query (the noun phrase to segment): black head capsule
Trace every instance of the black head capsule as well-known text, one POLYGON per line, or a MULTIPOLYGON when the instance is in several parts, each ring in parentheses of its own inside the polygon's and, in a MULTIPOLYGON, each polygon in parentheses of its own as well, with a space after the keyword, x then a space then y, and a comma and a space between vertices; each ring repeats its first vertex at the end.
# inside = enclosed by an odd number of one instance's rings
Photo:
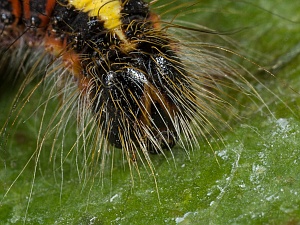
POLYGON ((93 106, 93 111, 97 118, 100 127, 105 138, 113 145, 118 148, 135 149, 144 149, 150 152, 159 152, 164 149, 171 149, 176 143, 181 132, 180 127, 180 123, 187 123, 189 120, 185 111, 186 108, 191 108, 192 102, 190 83, 182 67, 181 62, 172 47, 176 44, 159 31, 155 31, 152 26, 151 22, 139 22, 131 22, 131 26, 126 27, 127 33, 132 36, 127 35, 127 40, 131 47, 130 51, 124 51, 123 45, 122 41, 109 39, 114 43, 119 43, 114 46, 110 45, 106 50, 102 48, 100 53, 93 53, 93 61, 88 63, 84 68, 92 78, 91 79, 92 86, 90 94, 90 98, 93 106))
MULTIPOLYGON (((131 11, 123 16, 122 30, 112 34, 110 31, 99 33, 93 38, 89 55, 92 55, 92 62, 86 62, 84 73, 91 77, 91 84, 90 98, 92 102, 93 110, 105 138, 111 144, 118 148, 129 149, 141 149, 155 154, 165 149, 171 149, 177 142, 180 136, 182 125, 188 126, 193 100, 191 86, 180 60, 175 51, 175 42, 159 29, 155 28, 155 23, 150 20, 150 15, 145 6, 136 13, 131 11), (111 43, 105 47, 104 43, 111 43)), ((128 5, 134 1, 127 1, 128 5)), ((130 7, 123 7, 128 11, 130 7)))
POLYGON ((138 149, 150 152, 160 152, 164 149, 171 149, 180 139, 181 127, 187 128, 192 115, 191 111, 193 103, 191 83, 176 52, 176 42, 168 37, 158 25, 157 17, 149 11, 149 5, 140 0, 128 0, 124 1, 109 1, 99 9, 95 15, 90 12, 81 11, 79 6, 75 5, 68 10, 62 5, 57 5, 54 17, 58 20, 52 24, 56 31, 54 36, 68 32, 67 45, 72 46, 76 56, 80 57, 76 68, 81 68, 81 73, 77 76, 89 80, 88 89, 88 101, 91 102, 93 113, 96 118, 103 139, 116 147, 130 151, 138 149), (71 16, 78 18, 73 23, 69 21, 71 16), (112 19, 104 19, 108 14, 112 19), (109 6, 113 6, 114 10, 108 9, 109 6), (106 10, 110 12, 106 15, 106 10), (105 14, 103 18, 101 13, 105 14))
POLYGON ((159 152, 163 149, 170 149, 176 144, 180 131, 177 117, 182 117, 184 114, 182 102, 188 102, 188 99, 183 100, 184 90, 189 90, 189 85, 184 74, 180 68, 180 63, 173 51, 168 48, 161 46, 145 46, 141 45, 135 51, 125 54, 118 52, 118 57, 106 61, 111 63, 108 68, 104 68, 102 63, 95 70, 96 75, 93 80, 93 100, 94 112, 99 120, 101 126, 110 143, 119 148, 128 148, 133 147, 146 149, 151 152, 159 152))

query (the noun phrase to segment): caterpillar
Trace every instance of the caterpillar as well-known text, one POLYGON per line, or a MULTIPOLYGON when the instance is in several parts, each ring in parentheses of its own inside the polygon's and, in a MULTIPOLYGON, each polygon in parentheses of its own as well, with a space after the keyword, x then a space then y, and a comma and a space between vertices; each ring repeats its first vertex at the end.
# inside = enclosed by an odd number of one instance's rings
MULTIPOLYGON (((21 13, 21 2, 15 0, 10 4, 5 0, 2 4, 5 10, 12 8, 16 11, 8 14, 2 13, 3 22, 2 27, 2 38, 1 42, 5 44, 6 40, 11 32, 13 40, 27 29, 22 37, 27 45, 36 45, 45 39, 44 44, 45 48, 54 55, 61 56, 66 68, 71 71, 78 85, 79 92, 88 99, 87 107, 92 111, 102 135, 111 144, 128 152, 137 150, 160 152, 164 148, 173 148, 181 132, 179 124, 187 126, 196 105, 196 97, 192 92, 191 84, 183 70, 183 66, 175 52, 176 42, 171 40, 157 28, 156 16, 150 13, 147 4, 141 1, 100 1, 96 3, 90 1, 84 2, 68 1, 55 3, 55 1, 36 2, 32 1, 22 3, 24 17, 21 13), (18 28, 19 18, 23 18, 22 28, 18 28), (49 21, 50 14, 53 18, 49 21)), ((186 131, 186 135, 191 136, 190 132, 186 131)))
MULTIPOLYGON (((176 143, 180 145, 185 149, 192 149, 197 141, 197 136, 209 133, 209 126, 214 130, 214 126, 210 123, 212 117, 222 123, 226 123, 217 109, 230 110, 230 103, 223 100, 224 87, 232 85, 238 90, 246 88, 239 83, 244 83, 242 75, 232 73, 230 68, 212 55, 207 55, 204 64, 209 61, 209 65, 200 65, 199 71, 194 69, 188 70, 192 60, 178 57, 181 51, 188 55, 195 55, 203 53, 199 51, 187 53, 190 49, 180 46, 181 42, 168 35, 166 30, 171 29, 168 24, 164 29, 159 22, 158 16, 150 11, 147 3, 138 0, 110 1, 1 1, 2 12, 1 37, 2 48, 9 47, 8 51, 18 45, 37 46, 41 47, 54 56, 53 63, 61 60, 63 67, 62 73, 70 73, 72 82, 77 84, 78 93, 75 99, 80 99, 77 117, 86 119, 87 115, 81 115, 81 112, 90 111, 92 115, 91 121, 86 121, 86 124, 92 123, 96 133, 87 131, 86 125, 81 128, 80 135, 94 135, 93 142, 100 144, 94 148, 106 149, 110 146, 122 149, 127 154, 133 157, 140 151, 146 156, 150 153, 161 153, 165 149, 171 150, 176 143), (211 66, 211 62, 218 62, 220 69, 211 66), (191 129, 191 123, 197 124, 195 129, 191 129)), ((207 33, 214 33, 214 31, 202 30, 207 33)), ((240 91, 246 94, 246 89, 240 91)))
POLYGON ((46 142, 50 139, 49 153, 52 160, 61 157, 58 167, 67 168, 66 162, 70 154, 75 151, 76 165, 79 176, 91 178, 90 172, 98 172, 97 168, 105 169, 109 155, 120 153, 132 172, 143 164, 155 178, 155 168, 152 162, 152 154, 163 155, 166 159, 169 153, 174 158, 175 151, 184 150, 187 154, 200 148, 199 139, 209 144, 214 140, 223 138, 219 129, 230 128, 228 122, 232 117, 239 118, 236 94, 264 104, 263 100, 249 80, 255 78, 239 65, 228 58, 228 53, 244 59, 237 53, 219 45, 206 42, 205 37, 215 36, 223 39, 226 34, 194 24, 182 24, 172 21, 166 22, 150 9, 155 6, 156 0, 149 3, 141 0, 63 0, 59 1, 49 0, 6 1, 0 0, 0 19, 1 67, 7 67, 7 55, 15 56, 18 52, 34 54, 34 59, 27 58, 23 64, 31 64, 31 68, 27 68, 25 77, 17 96, 1 130, 2 146, 5 150, 8 128, 17 123, 17 119, 26 106, 33 102, 36 90, 45 85, 46 98, 38 103, 37 108, 42 108, 42 121, 37 136, 37 145, 33 155, 35 174, 39 166, 40 156, 45 150, 46 142), (75 131, 75 141, 66 149, 65 144, 75 131), (59 105, 54 111, 50 106, 52 99, 56 99, 59 105), (22 97, 24 91, 27 87, 31 88, 28 94, 22 97), (205 36, 203 41, 198 39, 201 35, 205 36), (58 143, 59 138, 63 139, 58 143))

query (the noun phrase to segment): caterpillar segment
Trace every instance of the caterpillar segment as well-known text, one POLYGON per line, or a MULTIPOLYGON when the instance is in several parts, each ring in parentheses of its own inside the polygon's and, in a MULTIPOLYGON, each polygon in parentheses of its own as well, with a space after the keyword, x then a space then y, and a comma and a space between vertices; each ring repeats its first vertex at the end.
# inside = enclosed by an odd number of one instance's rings
POLYGON ((158 153, 166 149, 171 149, 178 141, 182 142, 181 133, 188 139, 193 136, 193 132, 189 129, 189 123, 195 112, 197 96, 193 93, 192 82, 177 53, 177 41, 166 34, 165 30, 161 29, 158 16, 149 10, 149 5, 141 0, 43 0, 35 1, 1 0, 1 21, 0 26, 2 33, 0 40, 5 46, 10 47, 16 46, 22 41, 31 46, 42 46, 50 53, 57 58, 61 58, 65 66, 78 84, 80 95, 87 104, 86 108, 92 112, 101 134, 107 139, 108 144, 131 152, 140 149, 144 152, 158 153))

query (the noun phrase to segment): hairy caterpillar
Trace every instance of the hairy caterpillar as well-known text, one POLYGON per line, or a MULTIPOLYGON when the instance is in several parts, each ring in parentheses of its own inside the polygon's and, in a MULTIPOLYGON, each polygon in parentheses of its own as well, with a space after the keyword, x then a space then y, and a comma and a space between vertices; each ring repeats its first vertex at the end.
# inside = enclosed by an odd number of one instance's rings
MULTIPOLYGON (((37 161, 47 139, 53 138, 53 148, 50 144, 52 158, 59 158, 60 150, 55 150, 58 137, 63 136, 61 147, 63 148, 70 134, 68 123, 74 123, 69 126, 75 128, 77 137, 70 149, 66 149, 60 166, 65 167, 65 159, 73 152, 84 155, 77 164, 80 177, 89 176, 89 169, 105 165, 109 153, 121 151, 126 162, 133 168, 142 161, 154 174, 154 169, 149 152, 167 154, 176 144, 186 151, 199 148, 198 140, 201 136, 206 142, 211 142, 211 137, 220 137, 219 128, 227 125, 227 117, 235 116, 235 93, 253 98, 260 98, 246 78, 245 71, 236 67, 226 56, 222 56, 218 51, 221 47, 200 41, 187 43, 186 39, 193 40, 190 34, 208 33, 217 36, 218 32, 197 26, 186 28, 171 22, 160 22, 155 14, 151 14, 142 7, 136 16, 128 12, 128 18, 116 11, 114 18, 119 15, 124 21, 111 25, 104 19, 88 20, 91 27, 100 21, 104 24, 96 35, 101 37, 102 43, 89 37, 81 39, 86 33, 84 24, 80 27, 84 32, 76 30, 80 24, 68 11, 74 12, 71 1, 54 3, 59 7, 55 11, 61 20, 51 15, 50 26, 57 25, 56 32, 63 36, 61 42, 52 44, 51 33, 47 47, 54 57, 50 56, 45 66, 44 77, 40 78, 33 71, 27 72, 26 83, 33 79, 52 80, 55 85, 51 85, 49 97, 37 104, 47 112, 50 99, 57 97, 61 102, 46 126, 41 126, 36 152, 37 161), (123 37, 126 31, 131 38, 123 37), (65 25, 62 32, 57 31, 65 25), (124 77, 131 77, 127 81, 124 77)), ((44 42, 44 38, 36 40, 31 39, 40 37, 39 31, 33 35, 37 21, 36 17, 29 25, 21 21, 22 30, 11 30, 15 37, 9 40, 6 36, 7 24, 2 27, 2 41, 10 49, 5 54, 23 42, 29 45, 38 45, 39 41, 44 42)), ((120 1, 109 1, 105 3, 101 2, 97 11, 101 16, 101 10, 120 1)), ((50 17, 42 8, 37 10, 37 14, 50 17)), ((30 103, 34 92, 23 98, 30 103)), ((14 111, 17 115, 25 106, 21 102, 21 107, 14 111)), ((13 123, 16 116, 12 115, 7 122, 13 123)), ((38 68, 41 62, 33 63, 33 68, 38 68)), ((39 82, 31 89, 34 90, 43 83, 39 82)), ((86 6, 81 6, 79 12, 84 12, 86 6)), ((7 123, 1 131, 6 138, 5 130, 7 123)), ((124 5, 130 5, 131 1, 123 1, 124 5)))
MULTIPOLYGON (((53 72, 46 71, 46 77, 53 76, 59 73, 66 77, 62 82, 72 82, 78 86, 77 93, 62 93, 64 101, 60 110, 63 115, 69 114, 70 108, 74 107, 74 101, 79 99, 77 116, 83 125, 78 132, 78 138, 90 139, 95 145, 90 154, 107 154, 101 149, 107 149, 111 146, 123 149, 126 158, 136 157, 141 158, 140 154, 148 160, 148 152, 163 152, 163 148, 170 150, 177 142, 184 149, 192 149, 197 143, 197 136, 209 134, 218 130, 211 124, 212 118, 222 123, 227 124, 220 114, 220 109, 230 111, 231 105, 221 96, 225 94, 225 87, 229 87, 245 94, 252 91, 244 83, 244 78, 216 57, 205 50, 196 50, 182 44, 181 40, 173 38, 166 33, 166 29, 172 29, 172 24, 162 27, 157 16, 149 11, 149 5, 142 1, 127 1, 61 1, 23 1, 2 1, 2 29, 1 41, 4 49, 9 47, 5 54, 16 45, 42 46, 55 56, 52 63, 60 62, 63 67, 61 70, 53 72), (205 59, 198 71, 192 67, 193 57, 201 54, 205 55, 205 59), (179 57, 179 52, 183 52, 188 58, 179 57), (193 130, 189 124, 196 124, 193 130)), ((54 124, 63 126, 64 120, 59 119, 59 124, 54 124)), ((63 135, 64 131, 56 130, 57 134, 63 135)), ((203 29, 207 33, 215 32, 203 29)), ((201 28, 194 28, 197 32, 201 28)))

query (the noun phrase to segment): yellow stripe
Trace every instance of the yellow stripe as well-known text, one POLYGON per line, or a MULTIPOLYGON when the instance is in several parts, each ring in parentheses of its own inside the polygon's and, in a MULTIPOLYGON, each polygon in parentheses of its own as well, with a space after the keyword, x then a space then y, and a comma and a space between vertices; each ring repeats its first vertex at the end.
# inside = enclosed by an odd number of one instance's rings
POLYGON ((104 27, 107 29, 111 30, 115 28, 118 28, 121 24, 121 14, 120 12, 122 7, 120 1, 118 0, 69 0, 69 3, 77 9, 87 13, 91 17, 97 17, 101 20, 104 21, 104 27))

